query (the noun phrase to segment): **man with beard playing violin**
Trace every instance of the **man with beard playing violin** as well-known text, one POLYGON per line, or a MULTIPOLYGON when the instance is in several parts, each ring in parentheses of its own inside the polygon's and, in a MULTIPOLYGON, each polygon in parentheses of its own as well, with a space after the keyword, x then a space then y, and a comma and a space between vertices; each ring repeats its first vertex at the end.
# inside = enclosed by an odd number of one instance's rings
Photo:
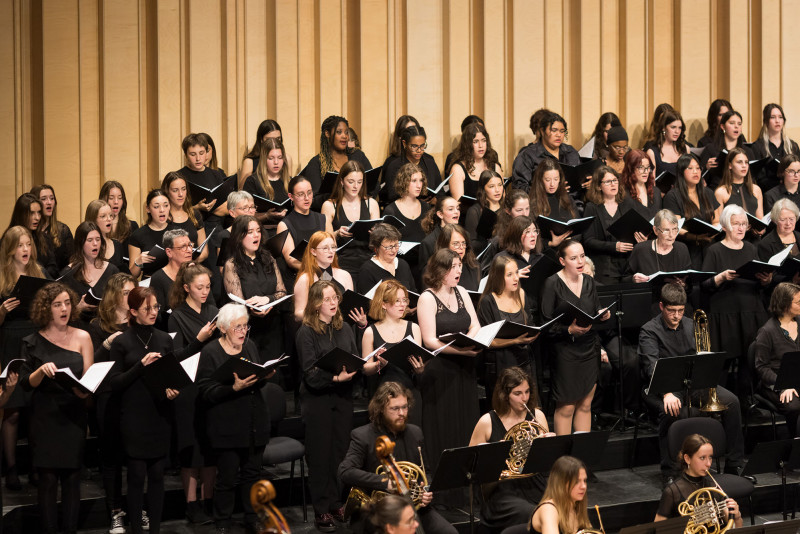
MULTIPOLYGON (((420 456, 424 443, 421 427, 407 423, 409 410, 413 408, 413 396, 409 390, 396 382, 384 382, 377 390, 370 402, 368 408, 370 423, 355 429, 351 433, 351 442, 347 453, 338 470, 339 477, 344 485, 360 488, 369 494, 374 490, 395 493, 394 485, 388 482, 386 475, 376 475, 376 469, 381 464, 375 452, 375 442, 378 437, 385 435, 395 443, 393 457, 398 461, 406 461, 417 465, 422 468, 420 456)), ((456 534, 457 530, 430 506, 433 496, 431 492, 423 491, 418 511, 419 521, 425 532, 456 534)), ((354 531, 359 531, 360 518, 353 517, 352 524, 354 531)))

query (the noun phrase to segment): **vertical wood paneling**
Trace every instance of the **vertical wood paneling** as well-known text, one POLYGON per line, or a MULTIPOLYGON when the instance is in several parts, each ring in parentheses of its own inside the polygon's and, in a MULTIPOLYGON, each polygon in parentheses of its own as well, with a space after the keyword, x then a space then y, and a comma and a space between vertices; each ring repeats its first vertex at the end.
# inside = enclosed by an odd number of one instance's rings
POLYGON ((729 98, 743 115, 748 139, 758 131, 762 106, 771 100, 784 105, 790 134, 800 138, 800 47, 793 29, 800 17, 800 4, 794 0, 282 0, 7 0, 0 4, 0 67, 8 75, 0 81, 0 154, 14 166, 1 180, 6 190, 17 194, 46 179, 58 188, 64 220, 75 226, 102 179, 115 178, 127 185, 131 208, 137 216, 143 193, 166 173, 184 165, 179 142, 189 131, 206 131, 215 138, 221 165, 232 174, 263 119, 274 118, 281 124, 285 144, 296 174, 318 150, 319 125, 327 114, 344 114, 359 133, 364 151, 376 165, 383 161, 394 121, 402 113, 414 114, 428 130, 429 151, 440 164, 459 138, 461 120, 470 113, 482 114, 505 169, 509 171, 519 148, 532 140, 528 117, 542 105, 560 113, 568 120, 571 144, 582 145, 602 112, 615 110, 628 130, 631 144, 637 146, 655 105, 669 101, 683 113, 690 142, 702 135, 708 103, 717 97, 729 98))

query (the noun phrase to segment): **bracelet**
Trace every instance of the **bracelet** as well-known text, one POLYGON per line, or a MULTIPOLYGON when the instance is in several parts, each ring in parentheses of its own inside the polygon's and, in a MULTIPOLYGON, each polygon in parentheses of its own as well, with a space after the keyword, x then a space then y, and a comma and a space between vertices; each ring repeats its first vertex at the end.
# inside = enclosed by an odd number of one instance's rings
POLYGON ((143 264, 139 264, 134 261, 134 266, 141 269, 143 266, 143 264))
POLYGON ((103 347, 107 350, 110 350, 110 344, 108 341, 108 339, 107 339, 102 342, 103 347))

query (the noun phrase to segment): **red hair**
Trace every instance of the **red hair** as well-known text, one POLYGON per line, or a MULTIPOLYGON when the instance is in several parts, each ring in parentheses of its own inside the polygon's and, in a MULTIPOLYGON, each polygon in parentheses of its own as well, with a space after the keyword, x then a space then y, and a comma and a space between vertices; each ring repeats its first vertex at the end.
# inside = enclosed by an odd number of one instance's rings
POLYGON ((622 185, 629 194, 632 199, 639 201, 636 185, 638 181, 637 176, 638 171, 636 170, 640 165, 643 160, 647 160, 651 166, 651 170, 646 183, 646 187, 648 199, 652 200, 653 196, 653 189, 655 182, 655 164, 649 158, 646 152, 638 149, 631 149, 624 157, 624 168, 622 172, 621 179, 622 185))

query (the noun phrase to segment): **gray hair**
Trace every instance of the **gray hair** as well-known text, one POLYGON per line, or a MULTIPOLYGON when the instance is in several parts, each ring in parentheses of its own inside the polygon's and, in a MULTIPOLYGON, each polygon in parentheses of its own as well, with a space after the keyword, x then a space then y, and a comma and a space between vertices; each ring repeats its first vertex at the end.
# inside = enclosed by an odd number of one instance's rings
POLYGON ((220 308, 217 318, 217 327, 223 329, 228 329, 233 321, 242 317, 248 317, 248 313, 247 309, 244 305, 235 303, 229 303, 220 308))
POLYGON ((183 229, 179 228, 175 228, 165 232, 162 239, 162 245, 165 249, 173 247, 175 239, 182 237, 190 237, 187 231, 183 229))
POLYGON ((667 209, 662 209, 655 214, 654 221, 654 226, 659 227, 664 220, 669 223, 677 225, 679 221, 677 216, 674 213, 667 209))
POLYGON ((227 204, 229 207, 229 209, 234 209, 238 203, 244 200, 251 202, 255 201, 252 196, 249 192, 242 190, 238 190, 230 193, 227 198, 227 204))
POLYGON ((732 231, 731 221, 734 216, 745 216, 746 220, 746 212, 743 207, 736 205, 732 204, 727 206, 723 209, 722 214, 720 219, 720 223, 723 228, 728 231, 732 231))
POLYGON ((796 219, 800 219, 800 210, 796 204, 789 199, 785 198, 781 198, 774 204, 772 209, 770 215, 772 222, 776 222, 780 217, 780 212, 783 210, 787 210, 794 214, 796 219))

